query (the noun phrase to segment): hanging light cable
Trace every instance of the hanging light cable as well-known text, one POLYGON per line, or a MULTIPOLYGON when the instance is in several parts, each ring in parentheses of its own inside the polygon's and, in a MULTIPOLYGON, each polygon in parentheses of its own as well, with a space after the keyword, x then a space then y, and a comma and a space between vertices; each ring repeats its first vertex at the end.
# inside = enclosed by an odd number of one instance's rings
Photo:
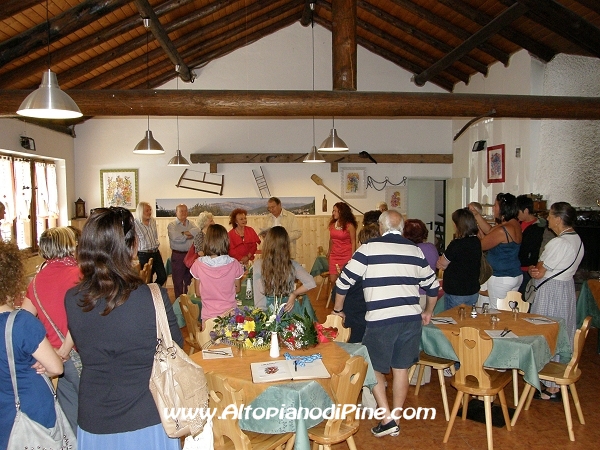
POLYGON ((48 0, 46 0, 46 20, 48 32, 48 70, 42 74, 42 81, 38 89, 29 94, 24 100, 17 111, 17 114, 28 117, 47 119, 71 119, 81 117, 82 114, 78 106, 70 96, 60 89, 56 74, 51 71, 50 42, 50 28, 48 0))
MULTIPOLYGON (((152 132, 149 125, 149 114, 147 117, 148 127, 144 138, 134 147, 133 153, 140 154, 164 154, 164 149, 160 143, 153 138, 152 132)), ((149 70, 149 33, 146 29, 146 36, 147 40, 146 47, 147 82, 147 86, 148 90, 150 89, 149 70)), ((145 28, 149 28, 145 25, 149 23, 149 19, 143 19, 145 28)))
MULTIPOLYGON (((179 118, 177 114, 176 118, 177 130, 177 146, 176 155, 168 161, 168 166, 182 167, 183 166, 188 166, 191 164, 187 160, 182 154, 180 149, 179 140, 179 118)), ((177 80, 177 84, 176 88, 178 92, 179 76, 178 74, 177 80)))
MULTIPOLYGON (((312 120, 313 144, 310 152, 307 155, 303 161, 305 163, 322 163, 326 162, 322 156, 318 151, 315 144, 315 119, 313 115, 312 120)), ((312 43, 312 89, 314 93, 315 87, 315 61, 314 38, 314 3, 310 3, 311 13, 311 21, 312 43)))

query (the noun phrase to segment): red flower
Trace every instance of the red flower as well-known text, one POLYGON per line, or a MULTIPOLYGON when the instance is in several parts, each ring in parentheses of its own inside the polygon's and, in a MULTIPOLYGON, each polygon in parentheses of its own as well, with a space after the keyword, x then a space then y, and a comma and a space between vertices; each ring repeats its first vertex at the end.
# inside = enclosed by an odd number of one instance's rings
POLYGON ((245 317, 241 315, 238 315, 235 317, 236 323, 244 323, 245 317))
POLYGON ((254 321, 254 318, 250 316, 246 316, 245 319, 247 321, 254 321))
POLYGON ((288 327, 289 330, 294 331, 296 329, 296 325, 294 323, 290 323, 288 327))
POLYGON ((254 331, 250 331, 248 334, 248 338, 255 338, 256 336, 256 332, 254 331))

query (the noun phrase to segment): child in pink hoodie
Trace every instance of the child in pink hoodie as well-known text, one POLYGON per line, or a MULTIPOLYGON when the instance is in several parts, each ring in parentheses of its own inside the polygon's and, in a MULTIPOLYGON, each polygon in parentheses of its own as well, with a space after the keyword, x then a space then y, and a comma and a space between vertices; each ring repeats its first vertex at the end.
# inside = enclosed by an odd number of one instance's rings
POLYGON ((229 256, 229 238, 226 230, 222 225, 214 224, 209 226, 204 237, 203 250, 205 256, 198 257, 190 269, 192 276, 199 281, 199 292, 202 302, 201 317, 202 321, 222 315, 231 309, 237 306, 235 295, 241 289, 241 279, 244 273, 244 267, 235 259, 229 256))

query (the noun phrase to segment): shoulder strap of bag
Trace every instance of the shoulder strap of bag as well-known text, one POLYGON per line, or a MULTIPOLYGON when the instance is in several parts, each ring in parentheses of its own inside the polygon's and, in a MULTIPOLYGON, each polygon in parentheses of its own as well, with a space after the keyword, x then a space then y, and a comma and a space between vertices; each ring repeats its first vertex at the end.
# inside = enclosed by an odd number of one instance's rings
POLYGON ((154 304, 156 313, 157 335, 157 339, 162 340, 165 346, 169 349, 173 344, 165 308, 159 286, 155 283, 150 283, 148 286, 152 294, 154 304))
POLYGON ((36 282, 37 274, 32 281, 34 294, 37 305, 51 325, 56 333, 59 337, 62 343, 65 339, 65 337, 52 320, 49 315, 46 311, 41 302, 38 295, 36 287, 36 282))
MULTIPOLYGON (((14 323, 16 316, 20 311, 18 310, 13 310, 9 315, 5 330, 5 340, 7 356, 15 400, 15 406, 18 412, 20 409, 20 401, 17 386, 17 380, 12 339, 12 332, 14 323)), ((52 384, 47 376, 44 373, 42 376, 56 400, 56 393, 52 384)))
POLYGON ((582 241, 581 240, 580 245, 578 251, 573 261, 569 266, 557 273, 548 278, 541 283, 537 286, 534 287, 534 290, 538 290, 542 285, 561 274, 568 270, 571 266, 573 266, 577 259, 581 249, 582 245, 582 241))

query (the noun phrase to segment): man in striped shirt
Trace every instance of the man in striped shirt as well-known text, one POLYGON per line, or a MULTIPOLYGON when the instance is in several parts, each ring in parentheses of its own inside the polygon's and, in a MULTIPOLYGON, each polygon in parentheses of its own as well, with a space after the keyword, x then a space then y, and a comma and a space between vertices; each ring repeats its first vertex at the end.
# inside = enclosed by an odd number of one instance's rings
POLYGON ((402 236, 404 222, 401 214, 393 210, 382 213, 379 219, 381 237, 373 239, 359 247, 340 275, 336 283, 336 296, 333 314, 343 315, 343 304, 348 288, 361 278, 366 305, 366 330, 362 342, 368 349, 378 383, 372 390, 379 407, 385 410, 385 417, 371 432, 376 436, 399 435, 399 427, 391 413, 386 394, 386 375, 392 368, 393 378, 393 409, 402 408, 409 386, 407 371, 418 360, 422 324, 429 324, 436 301, 439 286, 434 272, 429 265, 422 252, 416 245, 402 236), (419 287, 426 291, 427 304, 424 312, 419 305, 419 287))

